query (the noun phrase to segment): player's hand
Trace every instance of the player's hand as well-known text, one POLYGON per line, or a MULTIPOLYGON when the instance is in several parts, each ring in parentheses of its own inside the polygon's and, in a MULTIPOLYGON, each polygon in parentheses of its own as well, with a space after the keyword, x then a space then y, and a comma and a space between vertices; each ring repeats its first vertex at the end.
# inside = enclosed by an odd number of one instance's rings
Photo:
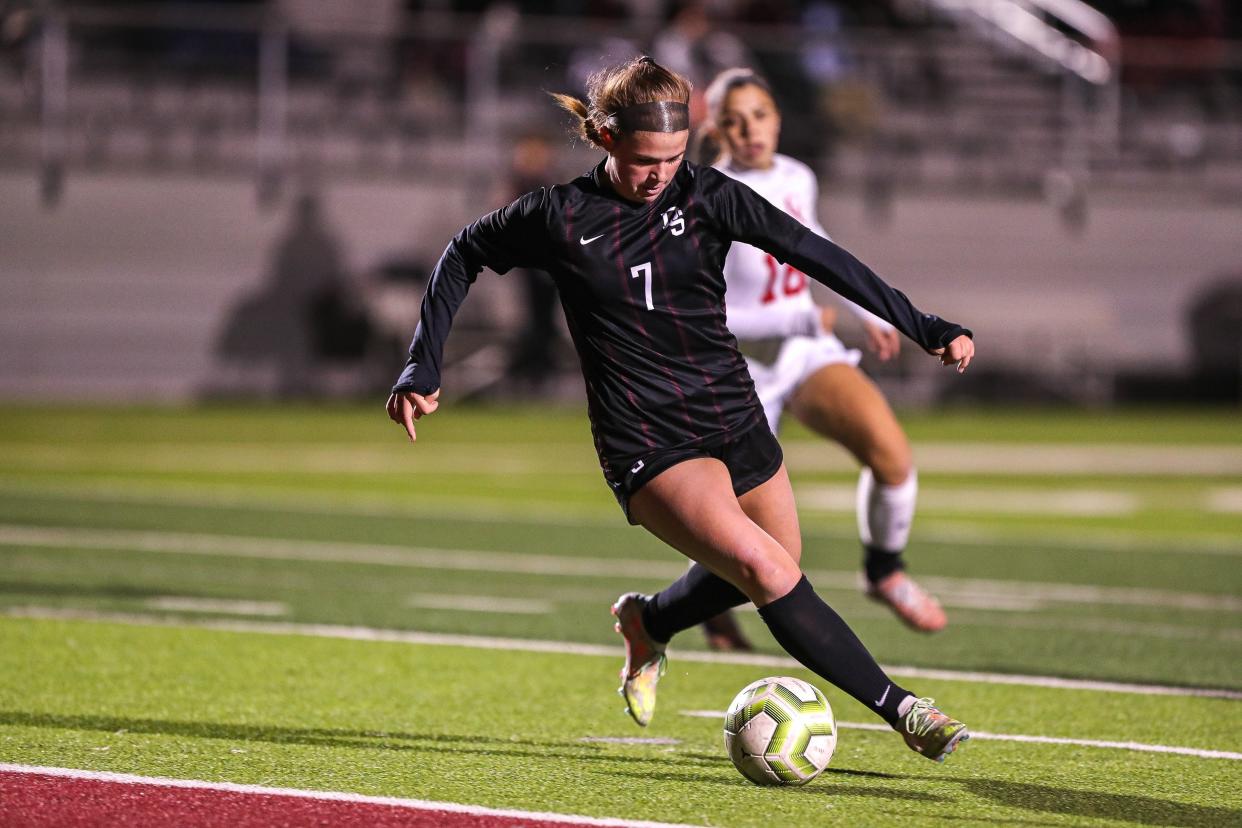
POLYGON ((946 348, 934 349, 930 351, 931 354, 939 356, 943 366, 955 366, 959 374, 964 373, 974 356, 975 350, 973 340, 964 334, 951 341, 946 348))
POLYGON ((386 407, 388 415, 395 423, 403 426, 411 443, 417 439, 413 422, 424 415, 433 413, 438 407, 439 389, 428 395, 422 395, 412 392, 392 393, 388 399, 386 407))
POLYGON ((819 322, 822 333, 827 334, 831 334, 834 330, 837 317, 837 311, 835 307, 829 306, 819 306, 819 322))
POLYGON ((881 362, 886 362, 896 357, 900 353, 901 341, 900 335, 893 327, 867 322, 863 322, 867 349, 876 355, 881 362))

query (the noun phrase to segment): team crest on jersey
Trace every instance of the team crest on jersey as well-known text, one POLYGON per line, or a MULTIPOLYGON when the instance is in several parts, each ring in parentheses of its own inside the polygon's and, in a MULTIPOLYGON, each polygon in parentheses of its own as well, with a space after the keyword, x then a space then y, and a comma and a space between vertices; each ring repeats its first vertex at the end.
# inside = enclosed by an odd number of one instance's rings
POLYGON ((685 221, 682 210, 676 206, 665 211, 661 216, 664 228, 669 230, 675 236, 679 236, 683 234, 685 230, 685 221))

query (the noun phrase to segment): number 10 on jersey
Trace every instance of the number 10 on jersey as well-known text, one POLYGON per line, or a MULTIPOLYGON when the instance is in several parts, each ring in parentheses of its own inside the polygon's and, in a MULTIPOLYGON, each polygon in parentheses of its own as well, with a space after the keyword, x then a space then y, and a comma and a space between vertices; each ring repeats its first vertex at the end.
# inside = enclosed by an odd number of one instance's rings
POLYGON ((646 307, 649 310, 654 310, 652 291, 652 266, 649 261, 631 268, 631 278, 643 278, 644 284, 646 307))

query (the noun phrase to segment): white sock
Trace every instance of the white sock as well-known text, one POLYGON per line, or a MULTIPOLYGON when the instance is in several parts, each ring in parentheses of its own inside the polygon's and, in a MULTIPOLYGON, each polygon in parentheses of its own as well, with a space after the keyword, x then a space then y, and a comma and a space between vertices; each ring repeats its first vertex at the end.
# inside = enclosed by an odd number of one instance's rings
POLYGON ((899 704, 897 710, 899 716, 904 718, 916 701, 916 697, 913 695, 907 695, 899 704))
POLYGON ((913 469, 903 483, 893 486, 877 484, 869 466, 861 470, 857 491, 856 509, 860 539, 865 547, 876 548, 895 553, 903 551, 907 544, 913 520, 917 495, 917 471, 913 469))

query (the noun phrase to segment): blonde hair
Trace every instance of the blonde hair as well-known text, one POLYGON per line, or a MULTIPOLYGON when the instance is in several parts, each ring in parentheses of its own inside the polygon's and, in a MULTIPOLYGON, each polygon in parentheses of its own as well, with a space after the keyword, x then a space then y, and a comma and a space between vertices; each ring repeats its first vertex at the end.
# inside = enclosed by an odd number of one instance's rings
POLYGON ((689 104, 692 87, 691 82, 679 74, 662 66, 649 57, 642 56, 623 64, 598 71, 589 77, 586 88, 588 103, 570 95, 551 93, 561 107, 577 118, 576 135, 603 149, 601 132, 606 129, 615 136, 623 133, 616 116, 618 111, 633 105, 666 101, 689 104))

